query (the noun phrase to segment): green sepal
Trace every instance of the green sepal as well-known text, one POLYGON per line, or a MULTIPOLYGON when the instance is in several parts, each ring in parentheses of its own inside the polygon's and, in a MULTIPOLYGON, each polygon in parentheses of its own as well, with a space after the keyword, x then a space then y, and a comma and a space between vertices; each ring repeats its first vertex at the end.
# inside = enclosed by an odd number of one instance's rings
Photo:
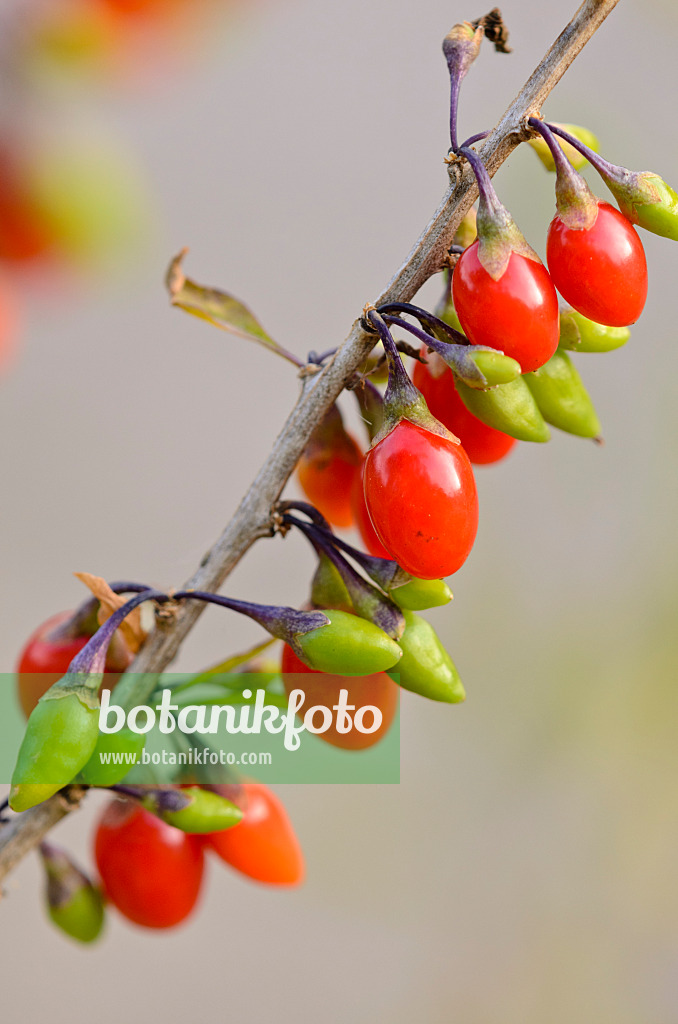
POLYGON ((101 753, 128 756, 140 757, 145 745, 146 736, 125 727, 115 733, 99 733, 96 745, 90 758, 80 773, 81 780, 87 785, 101 787, 113 786, 122 781, 131 770, 134 765, 125 759, 125 764, 103 763, 101 759, 101 753))
POLYGON ((498 200, 490 207, 481 196, 477 217, 478 246, 477 256, 481 265, 494 281, 499 281, 506 271, 511 257, 515 253, 541 265, 541 260, 535 251, 529 244, 508 211, 498 200))
POLYGON ((343 611, 322 609, 323 614, 328 618, 329 624, 295 636, 291 645, 299 657, 312 669, 336 675, 355 676, 369 675, 393 667, 401 657, 401 647, 377 626, 367 620, 343 611))
POLYGON ((402 609, 416 611, 446 605, 452 600, 453 595, 449 587, 444 580, 425 580, 413 578, 408 582, 389 591, 389 595, 402 609))
POLYGON ((559 429, 578 436, 589 438, 599 437, 601 428, 594 406, 573 363, 565 351, 559 349, 549 361, 537 370, 523 375, 545 420, 559 429))
POLYGON ((617 201, 621 212, 633 223, 654 233, 678 241, 678 194, 659 176, 651 172, 640 172, 629 176, 634 184, 623 185, 614 179, 604 178, 617 201))
POLYGON ((401 660, 389 673, 403 688, 433 700, 450 703, 458 703, 464 701, 466 696, 464 688, 455 666, 430 623, 412 611, 405 611, 406 628, 400 643, 403 653, 401 660))
POLYGON ((26 730, 19 751, 11 782, 10 805, 14 811, 23 811, 42 802, 71 782, 89 760, 95 748, 99 734, 99 711, 85 705, 74 692, 56 695, 53 687, 38 703, 28 719, 26 730))
POLYGON ((469 411, 484 423, 519 440, 541 443, 550 440, 550 431, 527 385, 522 376, 509 383, 485 391, 469 388, 459 381, 454 382, 460 397, 469 411))
POLYGON ((559 347, 570 351, 591 352, 605 352, 614 350, 624 345, 630 337, 630 331, 628 327, 617 327, 601 325, 585 317, 573 308, 560 311, 560 330, 559 347))
POLYGON ((99 692, 104 677, 103 672, 68 672, 49 688, 40 699, 46 701, 62 698, 71 695, 77 696, 81 703, 93 710, 98 710, 100 706, 99 692))

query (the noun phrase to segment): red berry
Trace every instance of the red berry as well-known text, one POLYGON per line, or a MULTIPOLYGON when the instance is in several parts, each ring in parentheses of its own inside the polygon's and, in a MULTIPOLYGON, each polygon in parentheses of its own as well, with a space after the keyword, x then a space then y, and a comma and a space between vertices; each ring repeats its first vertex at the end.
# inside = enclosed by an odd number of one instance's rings
MULTIPOLYGON (((446 366, 440 376, 433 376, 429 366, 416 362, 412 376, 413 384, 422 392, 431 413, 453 433, 458 436, 471 462, 475 464, 489 464, 502 460, 516 444, 516 440, 508 435, 485 424, 471 413, 463 403, 456 389, 452 372, 446 366)), ((426 348, 421 354, 426 354, 426 348)))
MULTIPOLYGON (((42 695, 65 674, 71 661, 85 645, 90 638, 88 634, 72 636, 62 628, 74 614, 70 611, 64 611, 52 617, 39 626, 29 639, 20 654, 17 669, 17 681, 19 700, 24 714, 28 717, 42 695)), ((117 681, 116 674, 124 672, 131 660, 131 656, 114 643, 109 649, 106 664, 106 672, 114 675, 104 683, 108 689, 113 687, 117 681)))
POLYGON ((478 241, 462 253, 453 274, 453 303, 463 329, 472 344, 492 347, 517 360, 524 372, 533 371, 548 361, 557 348, 559 336, 559 315, 557 295, 549 274, 543 264, 512 251, 506 270, 498 280, 494 280, 482 265, 478 257, 478 241))
POLYGON ((355 523, 365 548, 372 556, 391 560, 391 556, 379 539, 370 518, 365 500, 364 487, 364 460, 360 470, 354 479, 351 492, 351 504, 355 523))
MULTIPOLYGON (((395 715, 398 704, 399 688, 387 674, 382 672, 362 677, 348 677, 316 672, 308 668, 297 656, 289 646, 285 645, 283 649, 281 671, 287 695, 295 688, 304 689, 305 699, 299 711, 301 718, 310 707, 321 705, 332 708, 338 703, 340 690, 345 689, 348 693, 347 703, 358 708, 370 705, 377 707, 382 713, 382 724, 372 733, 363 733, 354 727, 347 733, 338 732, 334 723, 326 732, 317 734, 319 738, 332 745, 344 749, 353 750, 366 749, 377 744, 388 731, 395 715), (305 673, 303 684, 289 678, 289 675, 305 673)), ((371 714, 366 717, 366 726, 370 726, 372 721, 371 714)))
POLYGON ((263 784, 247 783, 242 786, 244 801, 244 817, 238 824, 221 832, 209 834, 202 839, 227 864, 256 881, 278 886, 295 886, 303 882, 305 871, 303 854, 282 802, 263 784))
POLYGON ((554 283, 567 302, 583 315, 599 324, 618 327, 630 325, 638 319, 644 307, 648 287, 646 258, 641 240, 631 223, 617 210, 606 202, 598 201, 598 214, 592 227, 588 229, 569 229, 557 215, 549 227, 547 242, 547 262, 554 283))
POLYGON ((478 520, 478 504, 475 482, 470 462, 462 446, 407 420, 402 420, 367 453, 365 465, 365 498, 373 524, 379 538, 402 568, 418 578, 435 579, 455 573, 468 557, 476 535, 478 520))
POLYGON ((353 515, 351 507, 351 489, 362 462, 362 452, 357 443, 344 429, 340 412, 333 406, 315 430, 298 464, 297 473, 300 485, 309 501, 335 526, 347 528, 353 524, 353 515))
POLYGON ((187 918, 195 907, 200 891, 204 866, 202 846, 197 839, 165 823, 146 810, 127 801, 115 800, 107 806, 97 828, 95 838, 95 856, 98 870, 107 896, 124 917, 144 927, 159 929, 173 927, 187 918))
POLYGON ((24 263, 49 254, 52 238, 44 219, 32 198, 25 182, 26 177, 25 160, 17 159, 5 147, 0 152, 0 260, 12 263, 24 263))

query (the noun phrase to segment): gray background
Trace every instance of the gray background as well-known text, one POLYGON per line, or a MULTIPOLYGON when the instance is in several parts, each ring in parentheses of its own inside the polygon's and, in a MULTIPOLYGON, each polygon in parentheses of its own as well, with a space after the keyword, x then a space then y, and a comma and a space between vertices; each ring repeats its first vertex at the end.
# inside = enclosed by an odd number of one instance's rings
MULTIPOLYGON (((282 793, 308 856, 308 884, 297 893, 259 889, 213 864, 200 911, 183 930, 146 934, 112 916, 106 939, 93 950, 74 949, 42 919, 37 861, 30 857, 12 877, 0 911, 0 962, 14 965, 2 989, 9 1020, 49 1018, 54 1023, 184 1020, 207 1014, 234 1020, 440 1022, 669 1024, 678 998, 675 607, 677 489, 674 466, 677 248, 644 233, 650 271, 649 304, 626 350, 577 360, 604 422, 605 448, 559 434, 548 446, 521 445, 504 464, 477 472, 482 521, 474 553, 454 581, 454 606, 432 616, 462 672, 469 696, 465 707, 439 707, 405 693, 402 710, 402 784, 397 787, 287 787, 282 793)), ((273 357, 169 309, 161 283, 168 256, 190 244, 189 273, 243 297, 277 338, 300 353, 340 342, 363 303, 377 295, 436 206, 444 187, 448 85, 439 41, 454 22, 480 13, 447 0, 347 0, 339 5, 271 0, 227 19, 202 54, 168 79, 108 89, 55 92, 41 116, 112 129, 128 142, 148 177, 156 226, 144 249, 108 279, 25 293, 29 317, 20 360, 1 386, 0 651, 8 672, 25 637, 44 617, 81 599, 74 569, 174 586, 186 578, 234 509, 296 397, 295 373, 273 357)), ((610 159, 678 181, 674 99, 678 17, 669 0, 628 0, 615 11, 547 103, 546 115, 594 128, 610 159)), ((569 4, 516 0, 503 5, 515 52, 509 57, 483 51, 464 88, 460 128, 468 134, 492 125, 570 16, 569 4)), ((225 591, 247 599, 302 603, 312 563, 299 540, 260 542, 234 574, 225 591)), ((553 208, 552 182, 530 152, 519 151, 495 178, 500 194, 540 253, 553 208)), ((255 627, 214 610, 204 616, 182 651, 179 667, 197 669, 260 636, 255 627)), ((59 829, 59 837, 88 861, 95 800, 59 829)), ((437 281, 421 293, 424 304, 437 300, 437 281)))

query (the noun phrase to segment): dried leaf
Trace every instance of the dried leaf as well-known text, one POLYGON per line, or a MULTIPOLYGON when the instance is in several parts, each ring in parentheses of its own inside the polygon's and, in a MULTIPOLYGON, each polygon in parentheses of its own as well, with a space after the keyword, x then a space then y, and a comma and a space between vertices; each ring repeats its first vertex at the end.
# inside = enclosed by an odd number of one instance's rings
MULTIPOLYGON (((78 572, 74 574, 91 592, 100 603, 98 614, 99 623, 103 624, 116 610, 126 603, 128 596, 115 594, 103 578, 87 573, 78 572)), ((131 653, 137 653, 148 635, 141 625, 141 611, 138 606, 128 615, 119 628, 131 653)))
POLYGON ((201 286, 184 275, 182 267, 183 260, 188 250, 184 248, 171 262, 166 275, 166 285, 169 291, 171 304, 220 328, 247 340, 254 341, 281 354, 285 354, 284 350, 274 341, 247 307, 236 298, 218 289, 201 286))

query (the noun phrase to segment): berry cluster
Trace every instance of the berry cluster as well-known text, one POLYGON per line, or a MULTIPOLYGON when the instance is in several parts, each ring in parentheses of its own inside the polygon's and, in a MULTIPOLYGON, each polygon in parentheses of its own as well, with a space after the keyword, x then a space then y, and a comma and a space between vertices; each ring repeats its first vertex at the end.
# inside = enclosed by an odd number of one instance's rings
POLYGON ((458 145, 456 127, 460 83, 479 51, 484 25, 463 23, 450 32, 443 45, 451 77, 451 166, 467 160, 476 178, 480 197, 477 215, 472 209, 461 225, 449 254, 445 293, 435 314, 403 302, 367 310, 362 325, 380 336, 389 368, 389 382, 383 402, 374 388, 363 410, 373 445, 361 462, 355 441, 344 432, 337 409, 332 409, 332 433, 321 423, 308 447, 298 479, 306 492, 337 526, 347 526, 351 516, 368 550, 382 557, 389 555, 414 576, 433 578, 454 573, 467 558, 475 537, 478 511, 471 464, 489 464, 505 458, 517 441, 546 442, 550 437, 549 425, 579 436, 600 440, 600 422, 568 351, 606 352, 624 345, 647 297, 647 263, 634 223, 670 238, 678 239, 678 195, 652 172, 633 172, 605 161, 597 152, 598 141, 588 129, 527 118, 525 128, 537 136, 529 140, 547 168, 556 172, 556 214, 547 230, 547 270, 497 197, 484 164, 470 144, 485 137, 485 131, 458 145), (405 328, 423 343, 410 382, 401 363, 390 327, 405 328), (619 203, 619 210, 595 196, 577 169, 588 162, 598 171, 619 203), (558 291, 570 305, 559 310, 558 291), (416 319, 418 327, 403 319, 404 314, 416 319))
POLYGON ((127 787, 103 809, 94 834, 94 857, 100 882, 96 884, 77 866, 65 851, 48 842, 41 843, 40 851, 46 875, 46 900, 49 917, 63 932, 81 942, 91 942, 98 938, 104 925, 106 903, 110 904, 128 921, 149 929, 168 929, 183 923, 195 910, 203 887, 206 853, 210 853, 237 872, 259 883, 288 887, 300 884, 304 876, 304 864, 300 846, 282 803, 269 788, 257 783, 245 783, 240 786, 187 787, 181 790, 144 787, 127 787))
MULTIPOLYGON (((329 720, 317 735, 333 746, 356 752, 382 741, 395 717, 399 688, 451 705, 466 699, 458 670, 421 610, 446 605, 453 597, 444 579, 462 567, 475 543, 479 501, 472 466, 504 459, 517 441, 546 442, 550 426, 596 440, 601 432, 595 410, 568 353, 609 351, 623 345, 646 300, 647 272, 644 253, 633 223, 678 239, 678 196, 655 174, 631 172, 604 161, 587 143, 598 144, 588 132, 528 118, 525 127, 546 165, 556 171, 557 212, 548 231, 546 270, 498 199, 480 156, 471 147, 485 132, 457 145, 456 111, 460 82, 477 54, 484 28, 464 23, 451 31, 444 44, 452 84, 450 164, 467 161, 478 181, 479 209, 462 223, 445 265, 446 291, 435 314, 408 302, 365 306, 361 324, 381 350, 348 381, 369 431, 367 452, 346 431, 336 404, 319 421, 299 464, 298 477, 309 501, 280 501, 271 511, 271 534, 296 533, 311 545, 317 562, 304 609, 256 604, 190 588, 170 594, 139 583, 108 584, 80 574, 95 596, 74 613, 53 617, 32 635, 18 662, 19 697, 29 720, 14 770, 9 806, 23 813, 70 784, 111 788, 117 795, 97 826, 96 864, 108 899, 129 919, 147 927, 169 927, 188 917, 198 897, 206 848, 249 877, 275 884, 296 884, 303 875, 301 854, 282 807, 264 787, 238 779, 226 786, 213 778, 173 776, 171 786, 130 785, 128 762, 102 758, 103 754, 139 755, 147 737, 124 728, 113 734, 99 730, 99 693, 105 678, 124 711, 142 699, 157 700, 164 684, 155 677, 139 681, 126 671, 146 636, 137 617, 141 605, 162 609, 198 600, 249 616, 269 633, 258 654, 277 638, 284 644, 269 687, 274 700, 301 688, 300 717, 320 706, 335 708, 345 690, 351 703, 375 709, 375 729, 347 733, 329 720), (594 197, 574 165, 583 157, 600 172, 620 205, 618 210, 594 197), (357 525, 367 551, 357 549, 332 530, 357 525), (417 348, 394 338, 394 329, 415 337, 417 348), (412 381, 401 354, 415 358, 412 381), (388 380, 383 396, 377 386, 386 366, 388 380), (572 307, 559 311, 557 289, 572 307)), ((178 257, 169 268, 168 283, 174 304, 271 348, 312 376, 334 353, 310 354, 307 365, 275 343, 247 309, 233 297, 184 278, 178 257)), ((66 932, 86 941, 98 935, 103 917, 100 892, 62 851, 43 845, 51 916, 66 932)), ((224 701, 247 703, 246 691, 220 679, 224 672, 255 670, 258 664, 248 651, 186 680, 175 690, 196 705, 224 701)))

